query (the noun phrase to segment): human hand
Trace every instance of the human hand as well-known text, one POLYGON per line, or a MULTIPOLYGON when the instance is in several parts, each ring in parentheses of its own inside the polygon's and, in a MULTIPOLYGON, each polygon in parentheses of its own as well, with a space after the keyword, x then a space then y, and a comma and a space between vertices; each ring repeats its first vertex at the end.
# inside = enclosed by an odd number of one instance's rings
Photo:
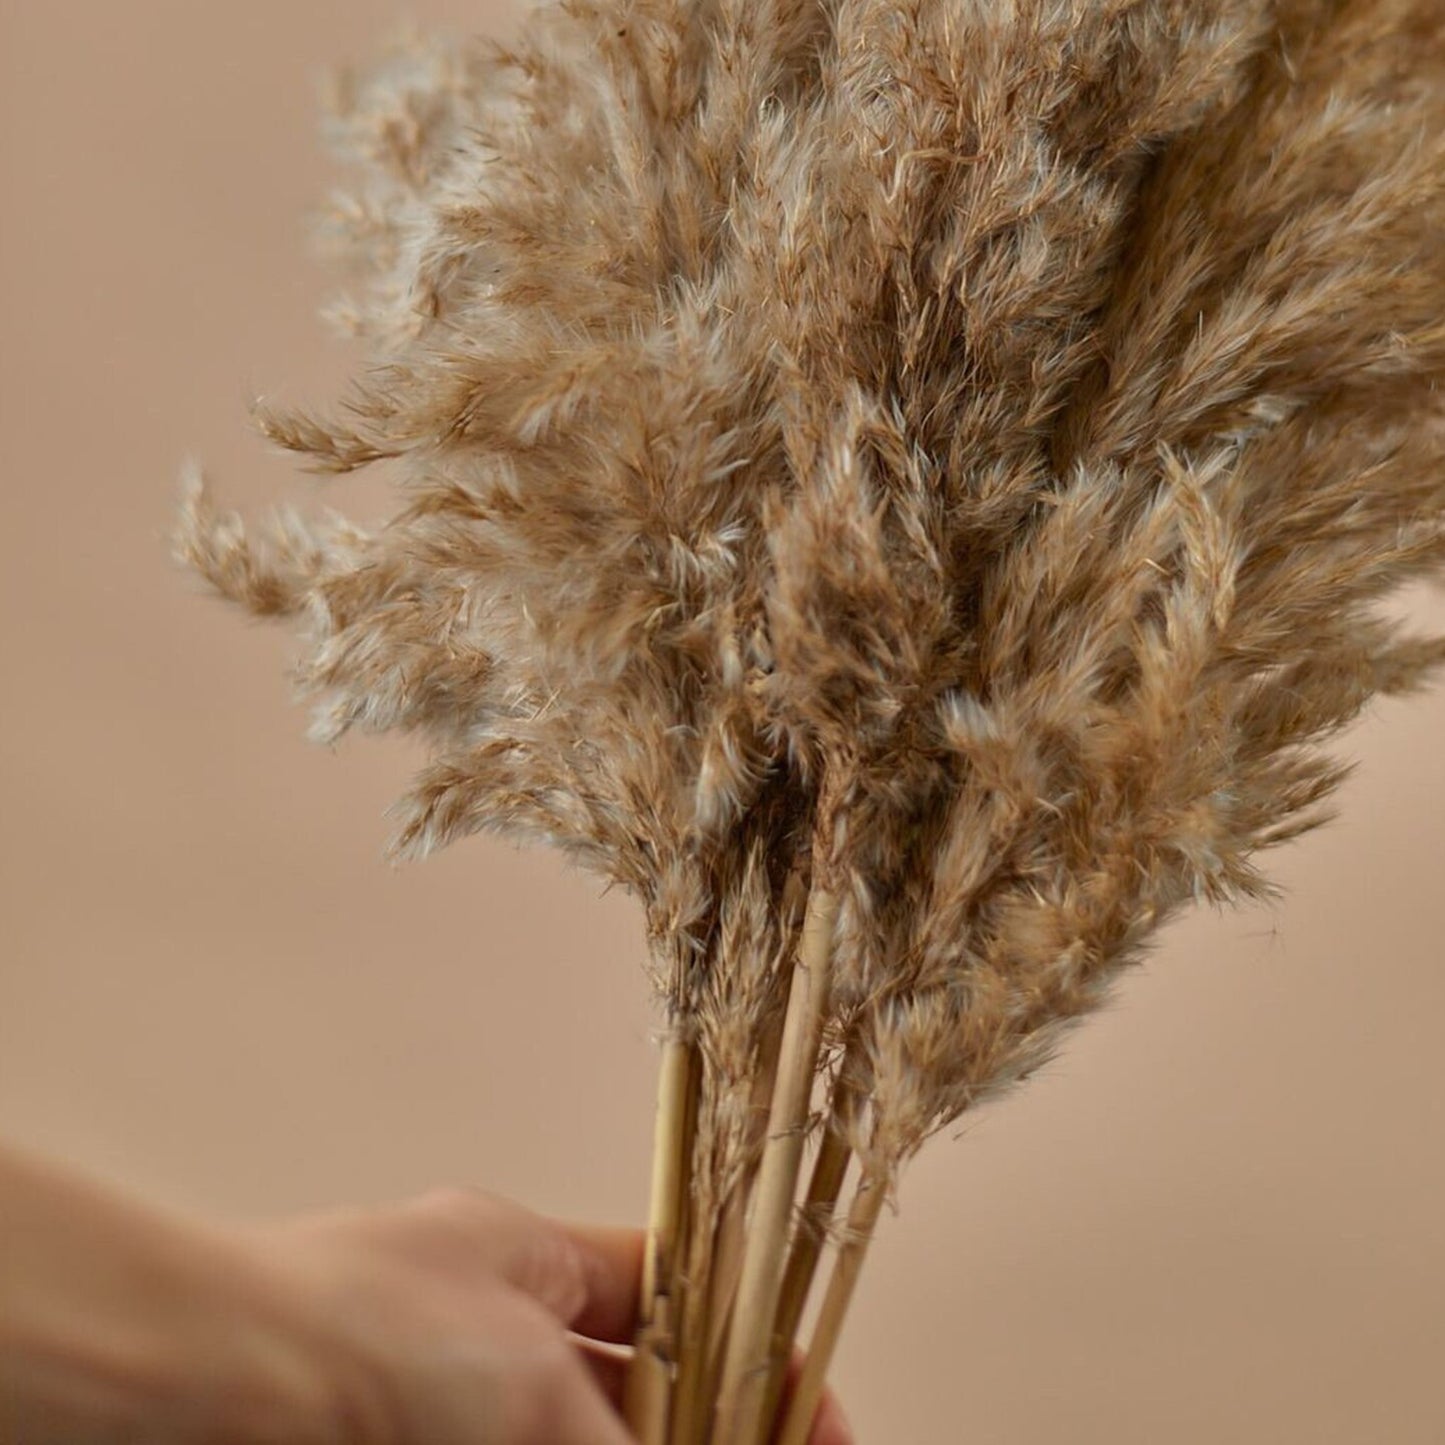
MULTIPOLYGON (((617 1407, 625 1367, 605 1343, 629 1340, 634 1330, 643 1240, 639 1232, 560 1226, 481 1192, 442 1192, 400 1206, 326 1213, 263 1228, 221 1228, 155 1208, 46 1162, 0 1146, 0 1439, 26 1445, 216 1445, 628 1445, 617 1407)), ((809 1445, 852 1445, 851 1435, 831 1400, 821 1411, 809 1445)))
MULTIPOLYGON (((466 1190, 439 1192, 397 1207, 329 1213, 250 1233, 251 1249, 281 1291, 294 1298, 337 1386, 347 1437, 373 1445, 627 1445, 629 1438, 617 1411, 625 1365, 604 1346, 630 1340, 636 1320, 643 1237, 638 1231, 559 1225, 493 1196, 466 1190)), ((809 1445, 852 1445, 853 1437, 831 1396, 820 1411, 809 1445)))

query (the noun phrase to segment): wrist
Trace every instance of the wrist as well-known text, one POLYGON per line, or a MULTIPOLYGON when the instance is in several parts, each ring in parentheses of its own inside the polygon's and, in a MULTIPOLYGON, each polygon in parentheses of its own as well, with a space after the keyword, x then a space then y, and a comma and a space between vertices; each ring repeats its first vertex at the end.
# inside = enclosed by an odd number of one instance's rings
POLYGON ((204 1258, 197 1261, 196 1281, 202 1289, 191 1329, 164 1332, 143 1382, 158 1418, 174 1420, 175 1440, 190 1445, 354 1445, 334 1368, 301 1298, 294 1299, 284 1280, 273 1276, 264 1259, 229 1236, 209 1236, 197 1242, 204 1258))
POLYGON ((304 1298, 294 1300, 241 1239, 154 1211, 38 1162, 0 1156, 0 1437, 47 1445, 352 1445, 337 1391, 315 1332, 308 1330, 304 1298))

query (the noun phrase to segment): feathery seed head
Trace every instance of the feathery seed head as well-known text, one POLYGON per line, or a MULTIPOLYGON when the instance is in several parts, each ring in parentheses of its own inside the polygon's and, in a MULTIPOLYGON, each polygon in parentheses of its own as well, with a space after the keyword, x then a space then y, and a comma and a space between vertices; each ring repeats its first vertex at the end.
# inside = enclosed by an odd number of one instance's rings
POLYGON ((857 1080, 856 1147, 888 1169, 959 1111, 1030 1070, 1179 905, 1259 893, 1254 854, 1319 822, 1342 770, 1317 749, 1376 693, 1409 691, 1445 659, 1445 641, 1410 637, 1378 602, 1445 561, 1445 22, 1435 0, 947 0, 577 0, 534 15, 520 43, 421 43, 338 89, 331 132, 365 170, 356 193, 333 204, 330 230, 359 278, 343 315, 373 356, 338 418, 267 413, 267 434, 328 472, 396 459, 404 500, 375 534, 339 521, 244 528, 188 492, 179 549, 219 590, 259 614, 296 616, 310 637, 301 675, 328 740, 355 726, 417 731, 431 755, 404 805, 398 848, 418 854, 485 827, 553 841, 641 896, 672 1021, 701 1039, 711 1156, 725 1173, 757 1143, 746 1099, 800 917, 798 879, 827 872, 842 899, 830 1031, 857 1080))

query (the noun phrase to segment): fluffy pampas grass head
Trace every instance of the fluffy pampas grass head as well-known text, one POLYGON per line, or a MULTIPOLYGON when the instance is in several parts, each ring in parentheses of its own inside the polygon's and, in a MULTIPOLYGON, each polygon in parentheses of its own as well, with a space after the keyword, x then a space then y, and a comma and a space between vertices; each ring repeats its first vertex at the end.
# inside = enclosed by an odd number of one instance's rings
MULTIPOLYGON (((219 590, 258 613, 297 617, 310 642, 301 670, 323 738, 355 728, 415 731, 429 756, 403 808, 397 850, 416 855, 483 828, 552 841, 641 898, 676 1065, 672 1175, 693 1177, 694 1217, 721 1221, 682 1240, 686 1210, 663 1189, 649 1288, 670 1305, 656 1353, 676 1386, 675 1431, 720 1367, 724 1400, 768 1371, 712 1334, 743 1215, 752 1210, 737 1308, 775 1319, 779 1251, 757 1258, 774 1176, 787 1216, 799 1160, 768 1163, 779 1128, 801 1137, 814 1072, 828 1080, 818 1217, 829 1215, 849 1155, 862 1177, 844 1263, 904 1160, 936 1129, 1034 1068, 1180 905, 1260 894, 1257 854, 1321 822, 1342 769, 1319 746, 1376 695, 1416 688, 1445 657, 1445 641, 1409 634, 1380 604, 1445 561, 1445 18, 1436 0, 944 0, 593 0, 537 11, 520 42, 425 42, 340 85, 331 129, 363 177, 334 207, 333 239, 353 270, 353 296, 333 313, 365 340, 371 360, 334 416, 264 413, 266 434, 328 473, 394 461, 399 509, 372 534, 341 521, 244 526, 189 491, 179 549, 219 590), (799 948, 813 977, 810 1016, 795 1025, 799 948)), ((716 1440, 749 1442, 761 1404, 721 1408, 716 1440)))

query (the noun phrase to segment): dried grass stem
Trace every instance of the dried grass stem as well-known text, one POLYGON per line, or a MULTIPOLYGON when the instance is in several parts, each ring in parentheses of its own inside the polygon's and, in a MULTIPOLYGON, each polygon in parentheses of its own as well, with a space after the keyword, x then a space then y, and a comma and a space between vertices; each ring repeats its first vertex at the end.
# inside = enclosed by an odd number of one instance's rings
POLYGON ((782 1282, 782 1271, 806 1133, 807 1113, 818 1058, 828 986, 831 948, 839 904, 837 894, 815 882, 810 892, 800 945, 793 970, 767 1136, 761 1163, 721 1385, 716 1445, 753 1445, 759 1432, 773 1352, 773 1328, 782 1282))
POLYGON ((823 1133, 806 1197, 800 1209, 784 1274, 774 1326, 773 1362, 770 1372, 763 1413, 765 1419, 773 1419, 781 1400, 789 1354, 797 1333, 852 1156, 851 1146, 835 1126, 838 1120, 838 1106, 823 1133))
POLYGON ((775 1445, 805 1445, 822 1393, 849 1304, 887 1194, 886 1181, 866 1174, 858 1185, 849 1211, 843 1235, 803 1366, 775 1445))
POLYGON ((672 1297, 678 1270, 679 1238, 686 1201, 686 1183, 699 1068, 696 1047, 685 1039, 674 1037, 665 1042, 661 1063, 654 1133, 653 1173, 641 1290, 641 1313, 624 1398, 624 1416, 641 1445, 666 1445, 673 1361, 676 1355, 677 1301, 672 1297))

